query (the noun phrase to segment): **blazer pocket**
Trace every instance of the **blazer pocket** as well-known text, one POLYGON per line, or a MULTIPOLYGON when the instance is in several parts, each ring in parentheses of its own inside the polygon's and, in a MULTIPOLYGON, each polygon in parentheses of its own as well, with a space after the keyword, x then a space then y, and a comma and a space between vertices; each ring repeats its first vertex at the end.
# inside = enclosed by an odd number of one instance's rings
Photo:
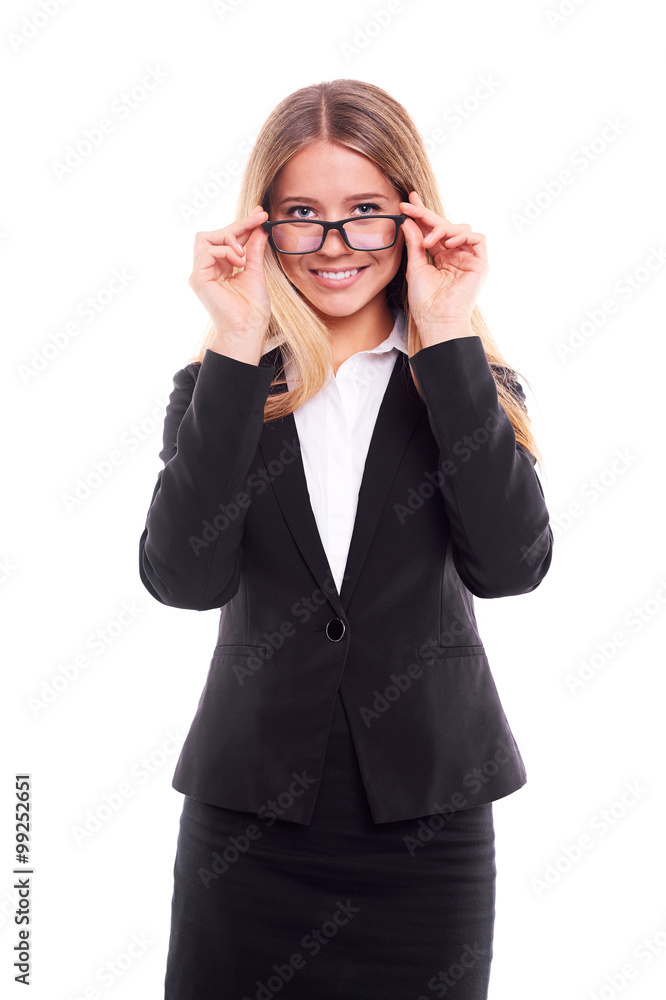
POLYGON ((257 657, 261 659, 268 659, 272 654, 272 649, 266 645, 250 645, 228 644, 219 644, 214 648, 213 657, 227 654, 237 656, 248 656, 257 657))
POLYGON ((461 658, 474 656, 485 655, 485 650, 483 644, 459 646, 449 646, 429 645, 425 644, 420 646, 417 652, 419 657, 428 660, 446 658, 452 657, 461 658))

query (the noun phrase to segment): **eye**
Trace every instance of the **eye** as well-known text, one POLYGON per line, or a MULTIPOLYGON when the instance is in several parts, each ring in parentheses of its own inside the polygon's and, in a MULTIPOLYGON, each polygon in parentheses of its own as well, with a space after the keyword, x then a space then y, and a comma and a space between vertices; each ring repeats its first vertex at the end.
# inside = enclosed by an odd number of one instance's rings
MULTIPOLYGON (((294 206, 288 210, 285 215, 290 216, 295 212, 299 212, 302 210, 305 212, 309 212, 313 210, 307 206, 301 205, 297 205, 299 206, 294 206)), ((297 218, 309 218, 309 216, 302 215, 298 215, 297 218)))
MULTIPOLYGON (((311 215, 299 214, 302 213, 308 213, 313 211, 309 206, 301 205, 295 205, 286 212, 287 217, 291 216, 296 213, 295 217, 301 219, 311 218, 311 215)), ((358 208, 381 212, 380 206, 373 203, 359 203, 354 206, 354 210, 358 208)), ((371 214, 367 211, 361 213, 362 215, 371 214)))

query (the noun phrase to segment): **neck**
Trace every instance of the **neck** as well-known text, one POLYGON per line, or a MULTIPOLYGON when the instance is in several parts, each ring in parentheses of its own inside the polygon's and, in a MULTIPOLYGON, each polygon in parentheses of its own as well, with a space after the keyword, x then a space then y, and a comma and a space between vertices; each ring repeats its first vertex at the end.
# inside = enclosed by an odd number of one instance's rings
POLYGON ((384 296, 372 300, 352 315, 338 317, 316 312, 328 329, 331 339, 331 351, 334 374, 344 361, 358 352, 372 349, 382 343, 391 334, 395 321, 384 296))

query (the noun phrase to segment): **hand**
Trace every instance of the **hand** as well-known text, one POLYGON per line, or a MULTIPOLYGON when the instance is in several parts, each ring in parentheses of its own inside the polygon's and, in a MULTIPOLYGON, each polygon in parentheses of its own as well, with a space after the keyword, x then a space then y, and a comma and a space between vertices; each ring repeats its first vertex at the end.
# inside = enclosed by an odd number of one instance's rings
POLYGON ((456 225, 425 207, 417 193, 413 190, 409 195, 410 201, 400 203, 400 211, 410 216, 402 225, 408 256, 406 276, 408 284, 408 302, 422 340, 435 342, 457 336, 474 335, 471 330, 471 315, 488 270, 485 236, 471 231, 470 225, 456 225), (434 264, 428 264, 425 252, 426 248, 432 254, 434 264))
POLYGON ((251 214, 222 229, 196 233, 194 248, 194 267, 188 283, 205 307, 212 321, 221 344, 251 340, 249 347, 258 349, 262 342, 271 316, 271 304, 265 281, 263 261, 268 235, 260 228, 269 216, 258 204, 251 214), (233 267, 244 268, 234 274, 233 267))

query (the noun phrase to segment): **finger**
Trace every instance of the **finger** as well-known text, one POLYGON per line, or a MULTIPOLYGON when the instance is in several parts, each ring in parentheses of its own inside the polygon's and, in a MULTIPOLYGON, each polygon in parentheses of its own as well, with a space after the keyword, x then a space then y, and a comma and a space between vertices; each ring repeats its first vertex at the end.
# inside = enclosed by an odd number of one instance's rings
POLYGON ((466 226, 458 233, 451 234, 446 241, 468 242, 474 245, 485 240, 484 234, 473 232, 469 226, 466 226))
POLYGON ((457 235, 443 241, 444 250, 454 250, 462 248, 468 249, 478 257, 483 260, 487 260, 487 248, 485 236, 479 233, 470 232, 457 235))
MULTIPOLYGON (((421 204, 414 205, 409 202, 401 202, 400 206, 402 210, 406 208, 414 210, 414 216, 410 216, 421 228, 424 233, 431 225, 433 229, 424 237, 424 245, 430 250, 439 240, 446 249, 454 249, 467 243, 471 246, 475 246, 485 240, 484 234, 472 233, 470 224, 455 224, 431 211, 421 204)), ((416 192, 411 192, 410 197, 421 200, 416 192)))
POLYGON ((201 231, 195 234, 195 241, 207 242, 218 244, 222 243, 226 238, 230 236, 235 239, 250 235, 252 231, 262 225, 268 219, 268 213, 262 210, 261 213, 254 214, 246 217, 218 230, 208 231, 201 231))
POLYGON ((262 232, 261 227, 269 218, 268 212, 257 206, 250 215, 237 223, 233 224, 232 228, 237 245, 242 254, 244 251, 243 244, 247 242, 256 231, 262 232))
POLYGON ((400 202, 400 210, 411 217, 418 221, 428 222, 432 225, 446 220, 433 211, 429 209, 421 202, 419 197, 415 192, 411 192, 409 196, 418 198, 420 203, 416 204, 409 201, 405 202, 400 202))
POLYGON ((211 231, 202 235, 211 236, 229 231, 236 233, 243 229, 250 231, 266 221, 262 216, 268 217, 268 213, 263 209, 261 205, 256 205, 249 214, 239 219, 234 220, 231 224, 218 230, 211 231))
POLYGON ((419 226, 424 237, 424 243, 429 250, 439 240, 447 240, 463 231, 470 230, 469 224, 455 224, 422 206, 411 205, 402 201, 399 206, 403 209, 408 207, 414 208, 417 214, 409 217, 419 226))
POLYGON ((445 222, 436 224, 429 234, 425 237, 424 242, 431 245, 440 240, 450 245, 452 241, 456 240, 460 242, 464 240, 470 227, 466 225, 454 225, 445 220, 445 222))
POLYGON ((212 233, 197 233, 194 246, 194 266, 196 267, 203 253, 214 248, 227 248, 231 250, 242 259, 245 252, 242 245, 229 229, 218 231, 218 234, 212 233))
POLYGON ((234 266, 242 268, 245 264, 245 260, 232 247, 225 245, 221 246, 215 245, 209 245, 201 249, 201 252, 195 261, 194 272, 204 272, 215 266, 227 264, 230 276, 231 270, 234 266))
POLYGON ((264 271, 264 259, 265 251, 268 241, 268 234, 259 227, 251 235, 246 245, 245 252, 244 270, 263 275, 264 271))
POLYGON ((246 241, 254 230, 260 227, 268 218, 268 214, 262 209, 261 211, 238 220, 230 225, 214 231, 200 231, 195 236, 195 257, 199 254, 204 245, 221 245, 228 243, 235 246, 237 250, 243 251, 242 241, 246 241))
POLYGON ((434 259, 436 266, 441 266, 446 261, 455 266, 465 267, 473 261, 488 265, 488 257, 486 241, 483 234, 473 233, 463 234, 426 246, 434 259))

